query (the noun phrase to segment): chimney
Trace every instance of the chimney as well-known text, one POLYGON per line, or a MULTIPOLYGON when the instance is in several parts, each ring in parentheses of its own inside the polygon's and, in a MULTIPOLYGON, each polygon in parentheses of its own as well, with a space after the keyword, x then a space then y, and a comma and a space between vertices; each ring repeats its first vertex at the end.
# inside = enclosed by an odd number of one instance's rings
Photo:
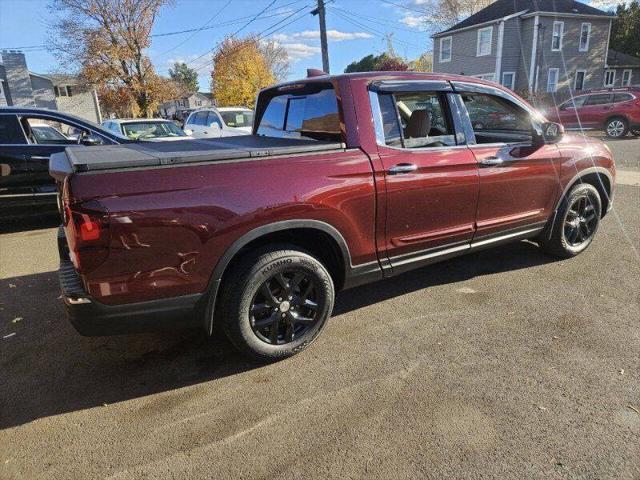
POLYGON ((7 81, 7 86, 9 91, 13 106, 36 106, 34 98, 30 75, 28 71, 24 54, 20 51, 13 50, 9 51, 2 51, 1 55, 5 70, 7 81))

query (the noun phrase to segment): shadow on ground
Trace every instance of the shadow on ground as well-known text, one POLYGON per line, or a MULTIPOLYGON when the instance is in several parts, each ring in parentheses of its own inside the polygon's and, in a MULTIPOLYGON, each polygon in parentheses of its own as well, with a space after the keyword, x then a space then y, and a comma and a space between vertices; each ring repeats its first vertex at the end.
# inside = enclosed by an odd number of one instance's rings
MULTIPOLYGON (((113 403, 175 389, 224 377, 261 367, 239 355, 219 333, 212 340, 199 331, 189 331, 92 338, 80 337, 66 320, 58 288, 56 271, 0 280, 0 373, 0 428, 7 428, 45 417, 113 403)), ((460 282, 473 277, 530 267, 553 261, 528 241, 518 243, 462 257, 340 294, 334 310, 335 316, 401 295, 432 286, 460 282)))
POLYGON ((61 223, 60 215, 55 210, 52 212, 35 215, 25 218, 15 219, 17 218, 3 219, 0 223, 0 234, 28 231, 56 227, 61 223))

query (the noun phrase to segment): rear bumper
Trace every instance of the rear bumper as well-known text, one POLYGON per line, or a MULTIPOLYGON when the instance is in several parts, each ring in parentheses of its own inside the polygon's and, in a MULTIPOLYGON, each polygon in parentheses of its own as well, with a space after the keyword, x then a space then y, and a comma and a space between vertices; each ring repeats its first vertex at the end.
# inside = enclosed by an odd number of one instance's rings
POLYGON ((198 294, 119 305, 108 305, 97 301, 86 293, 81 279, 70 260, 63 230, 61 226, 58 232, 58 246, 60 257, 59 279, 63 298, 68 318, 76 330, 83 336, 100 336, 190 328, 202 325, 199 306, 202 295, 198 294))

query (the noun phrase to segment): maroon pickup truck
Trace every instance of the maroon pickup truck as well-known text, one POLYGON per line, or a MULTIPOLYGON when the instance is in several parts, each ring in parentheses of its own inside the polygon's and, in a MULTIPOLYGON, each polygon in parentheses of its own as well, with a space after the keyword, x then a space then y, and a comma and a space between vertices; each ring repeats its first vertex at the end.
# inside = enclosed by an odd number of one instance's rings
POLYGON ((318 336, 332 311, 335 292, 479 249, 521 239, 534 239, 544 250, 561 257, 571 257, 587 249, 612 202, 615 170, 609 149, 598 140, 565 136, 560 125, 547 122, 528 103, 496 84, 465 76, 387 72, 313 77, 264 89, 258 97, 253 134, 212 140, 71 148, 51 158, 50 171, 59 183, 63 223, 59 236, 61 286, 70 321, 82 335, 103 335, 200 324, 209 332, 221 326, 235 345, 244 352, 263 359, 283 358, 302 350, 318 336))

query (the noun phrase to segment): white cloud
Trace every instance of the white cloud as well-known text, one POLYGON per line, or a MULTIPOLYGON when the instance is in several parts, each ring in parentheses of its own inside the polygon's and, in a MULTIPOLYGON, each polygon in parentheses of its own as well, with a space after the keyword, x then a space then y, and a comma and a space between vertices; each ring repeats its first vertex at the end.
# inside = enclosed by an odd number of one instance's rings
POLYGON ((622 2, 612 0, 592 0, 586 3, 593 7, 605 10, 611 9, 615 10, 617 4, 622 2))
POLYGON ((293 62, 303 59, 308 58, 320 53, 320 47, 312 46, 302 43, 284 43, 280 45, 286 50, 290 60, 293 62))
POLYGON ((400 20, 400 22, 412 28, 418 28, 424 26, 426 17, 418 15, 407 14, 403 16, 400 20))
MULTIPOLYGON (((293 40, 317 40, 320 38, 320 34, 318 30, 304 30, 306 31, 297 32, 290 34, 276 34, 271 37, 275 40, 281 42, 293 40)), ((344 32, 336 30, 327 30, 327 39, 336 42, 370 38, 373 36, 364 32, 344 32)))

